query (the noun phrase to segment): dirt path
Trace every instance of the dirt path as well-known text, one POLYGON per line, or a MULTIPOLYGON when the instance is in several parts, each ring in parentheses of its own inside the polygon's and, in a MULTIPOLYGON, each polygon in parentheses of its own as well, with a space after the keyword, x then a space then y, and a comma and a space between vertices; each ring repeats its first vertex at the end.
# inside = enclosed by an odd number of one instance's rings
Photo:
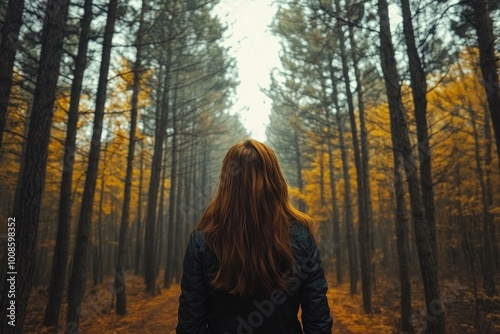
MULTIPOLYGON (((148 297, 144 292, 144 287, 142 278, 129 275, 127 279, 127 316, 119 316, 115 314, 111 281, 97 287, 88 287, 82 311, 80 327, 82 334, 105 333, 109 334, 116 333, 144 334, 155 333, 175 333, 177 318, 178 299, 180 294, 180 285, 175 285, 154 297, 148 297)), ((360 297, 351 298, 346 287, 331 287, 328 295, 334 321, 334 328, 332 333, 337 334, 366 333, 392 333, 395 328, 381 323, 388 320, 379 314, 372 317, 363 316, 360 312, 360 297)), ((25 325, 25 333, 64 333, 64 329, 55 330, 41 327, 46 299, 43 290, 37 290, 32 295, 29 312, 25 325)), ((65 323, 65 312, 61 313, 60 323, 65 323)))
MULTIPOLYGON (((131 278, 128 299, 128 313, 125 317, 114 315, 114 309, 107 307, 108 314, 97 314, 98 306, 93 306, 96 312, 93 316, 82 323, 82 333, 175 333, 175 328, 177 321, 178 298, 180 293, 180 288, 177 284, 167 290, 162 290, 160 295, 153 298, 146 296, 143 292, 143 279, 131 278)), ((390 333, 395 331, 388 318, 379 312, 371 316, 362 315, 360 296, 351 297, 345 285, 339 288, 331 287, 328 295, 334 321, 334 328, 332 333, 337 334, 366 333, 390 333)))
MULTIPOLYGON (((152 297, 145 295, 143 278, 127 274, 127 316, 117 316, 115 312, 112 279, 108 278, 104 284, 94 287, 89 284, 83 306, 80 327, 82 334, 116 333, 137 334, 175 333, 177 318, 178 299, 180 294, 180 285, 175 285, 168 289, 161 290, 159 295, 152 297)), ((397 284, 379 281, 379 286, 372 292, 373 304, 371 315, 364 314, 362 306, 361 293, 351 297, 347 283, 337 287, 330 281, 328 297, 334 323, 332 334, 368 333, 375 334, 398 333, 399 302, 397 284)), ((447 325, 449 333, 478 333, 473 324, 474 304, 468 288, 456 280, 442 280, 442 294, 447 310, 447 325)), ((32 291, 23 333, 31 334, 46 333, 65 333, 64 328, 57 330, 45 328, 41 325, 47 303, 46 288, 39 288, 32 291)), ((482 296, 480 308, 482 313, 481 317, 485 330, 478 331, 484 333, 500 333, 500 297, 488 298, 482 296)), ((422 317, 423 300, 416 300, 422 293, 417 290, 414 294, 414 313, 421 316, 415 319, 417 325, 422 317)), ((63 306, 59 323, 64 324, 66 316, 63 306)))

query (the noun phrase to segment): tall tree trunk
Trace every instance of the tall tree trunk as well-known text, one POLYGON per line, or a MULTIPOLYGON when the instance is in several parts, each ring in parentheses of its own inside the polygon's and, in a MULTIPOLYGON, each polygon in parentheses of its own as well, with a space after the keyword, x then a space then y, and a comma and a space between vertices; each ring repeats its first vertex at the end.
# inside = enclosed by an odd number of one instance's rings
MULTIPOLYGON (((178 284, 180 282, 183 269, 183 256, 185 251, 183 239, 183 229, 185 225, 185 220, 182 214, 181 209, 183 205, 183 196, 185 177, 183 172, 182 175, 181 176, 179 172, 176 178, 178 180, 178 184, 176 188, 175 225, 174 237, 176 241, 175 242, 174 260, 170 265, 174 267, 173 276, 178 284)), ((178 156, 180 171, 185 171, 185 151, 179 148, 179 156, 178 156)), ((181 139, 178 145, 180 147, 185 144, 181 139)), ((181 124, 180 128, 184 128, 181 124)))
POLYGON ((411 9, 409 0, 401 0, 401 4, 403 17, 403 27, 409 62, 413 102, 417 133, 420 168, 420 179, 423 202, 425 213, 426 222, 431 235, 431 239, 436 261, 438 257, 437 240, 435 221, 434 194, 432 176, 431 153, 429 141, 427 118, 427 92, 426 75, 423 68, 418 51, 415 40, 411 9))
POLYGON ((167 44, 167 55, 162 93, 162 102, 157 109, 157 122, 155 132, 155 140, 148 195, 148 200, 146 216, 145 236, 144 243, 144 274, 146 286, 146 292, 151 295, 156 295, 155 281, 156 277, 155 243, 154 241, 155 237, 156 215, 157 210, 158 194, 162 166, 163 144, 164 146, 167 125, 169 105, 171 58, 171 46, 169 41, 167 44))
MULTIPOLYGON (((327 142, 328 156, 329 158, 328 163, 330 182, 330 188, 332 201, 333 219, 333 239, 334 249, 336 264, 336 282, 339 286, 342 282, 342 275, 341 246, 340 242, 341 238, 340 225, 340 219, 338 202, 336 186, 336 178, 334 166, 334 155, 332 142, 333 138, 332 127, 331 123, 329 121, 327 131, 328 131, 327 142)), ((344 214, 348 211, 344 210, 344 214)))
MULTIPOLYGON (((98 205, 97 226, 97 244, 95 247, 94 256, 92 257, 93 281, 94 287, 103 282, 103 268, 105 264, 105 254, 107 254, 107 249, 104 248, 103 217, 104 194, 105 186, 105 174, 103 170, 100 176, 99 201, 98 205)), ((105 140, 105 144, 102 150, 104 152, 103 161, 106 163, 107 159, 109 140, 111 134, 112 133, 108 132, 105 140)), ((90 231, 89 245, 93 245, 91 240, 93 232, 90 231)))
MULTIPOLYGON (((361 155, 358 135, 356 118, 354 112, 354 106, 352 92, 350 86, 350 77, 345 44, 346 42, 341 23, 338 21, 337 25, 343 75, 345 84, 345 91, 347 99, 353 145, 357 184, 358 202, 358 220, 359 232, 358 236, 359 244, 361 271, 361 278, 363 298, 363 308, 366 313, 371 313, 372 309, 371 294, 371 269, 370 232, 369 228, 371 224, 369 220, 370 218, 366 210, 366 203, 362 165, 361 164, 361 155)), ((341 13, 340 0, 335 0, 335 6, 337 13, 341 13)))
POLYGON ((419 181, 411 144, 404 106, 402 102, 399 76, 394 55, 388 11, 388 5, 386 0, 378 0, 378 11, 380 22, 380 51, 381 61, 389 107, 393 150, 395 160, 402 159, 395 168, 402 164, 405 169, 410 199, 414 227, 426 302, 426 329, 428 333, 445 333, 445 315, 440 296, 436 262, 429 229, 425 219, 419 181))
POLYGON ((482 233, 482 238, 483 242, 482 249, 483 277, 483 286, 487 295, 491 296, 496 293, 495 278, 495 267, 493 246, 491 236, 493 222, 493 218, 490 212, 490 198, 485 180, 484 172, 481 162, 481 148, 478 127, 477 125, 475 111, 469 106, 467 109, 469 113, 472 124, 475 148, 475 155, 476 171, 481 193, 482 213, 482 220, 483 224, 482 233))
POLYGON ((0 32, 0 48, 2 52, 0 55, 0 148, 2 144, 3 133, 5 128, 7 116, 8 103, 13 80, 13 73, 15 58, 19 36, 20 29, 23 22, 22 20, 22 16, 24 8, 24 0, 9 0, 4 23, 0 32))
POLYGON ((485 89, 495 135, 498 159, 499 163, 499 171, 500 169, 500 84, 498 74, 498 67, 497 58, 495 54, 495 38, 493 34, 493 26, 488 4, 488 0, 474 0, 469 2, 473 9, 474 15, 474 20, 478 42, 480 61, 480 66, 483 78, 483 85, 485 89))
POLYGON ((12 218, 8 221, 15 224, 15 243, 16 263, 4 269, 8 273, 17 272, 17 274, 9 274, 8 280, 14 276, 15 284, 15 300, 8 297, 11 284, 5 284, 0 302, 1 312, 0 333, 21 333, 26 313, 26 308, 32 285, 32 279, 35 267, 35 247, 40 214, 41 200, 45 180, 48 151, 56 90, 59 73, 59 67, 63 49, 64 29, 68 11, 69 0, 48 0, 46 8, 38 73, 34 96, 32 112, 30 119, 24 158, 21 171, 12 218), (9 319, 10 312, 7 308, 12 306, 11 301, 15 301, 16 319, 9 319))
MULTIPOLYGON (((491 123, 490 115, 485 107, 484 118, 484 124, 485 146, 485 179, 487 202, 488 207, 491 208, 494 204, 494 198, 493 183, 491 179, 492 169, 492 158, 491 154, 492 148, 491 123)), ((488 232, 490 236, 493 249, 493 256, 496 269, 498 272, 500 269, 500 256, 496 236, 495 224, 491 220, 488 225, 488 232)))
POLYGON ((397 241, 397 248, 399 267, 400 295, 400 305, 401 327, 401 331, 410 334, 415 332, 412 324, 412 308, 411 303, 412 299, 408 254, 408 222, 406 210, 406 204, 403 180, 403 177, 399 168, 399 161, 401 161, 401 155, 394 154, 394 183, 396 203, 395 222, 395 226, 397 241))
POLYGON ((139 176, 138 198, 137 202, 136 231, 135 257, 134 264, 134 275, 141 275, 141 256, 142 252, 141 248, 142 240, 142 195, 144 163, 144 142, 145 141, 141 140, 141 156, 139 176))
POLYGON ((48 292, 48 300, 45 312, 44 321, 44 326, 58 326, 59 317, 67 275, 67 265, 68 259, 71 215, 72 181, 76 148, 76 140, 79 106, 83 80, 86 64, 89 36, 92 18, 92 0, 86 0, 83 7, 84 11, 81 21, 81 30, 79 39, 78 52, 75 61, 74 77, 72 82, 65 143, 65 148, 63 162, 63 169, 61 179, 59 205, 58 227, 52 265, 52 272, 50 284, 48 292))
POLYGON ((476 275, 475 264, 475 254, 468 229, 467 223, 464 216, 463 211, 461 197, 462 197, 461 182, 460 168, 459 164, 455 164, 455 169, 454 173, 455 185, 457 189, 455 204, 456 209, 458 213, 458 224, 462 238, 462 247, 471 272, 472 278, 474 298, 475 314, 475 323, 476 331, 480 333, 480 315, 478 301, 478 292, 476 275))
POLYGON ((87 266, 87 253, 90 234, 95 190, 97 177, 99 166, 101 139, 105 109, 106 93, 110 60, 118 0, 110 0, 107 11, 107 19, 104 34, 102 57, 97 91, 93 131, 89 156, 85 183, 80 212, 72 270, 69 283, 68 294, 67 330, 79 330, 80 311, 85 290, 87 266))
POLYGON ((201 194, 201 199, 200 203, 199 208, 205 208, 210 200, 209 196, 210 192, 208 190, 209 185, 207 181, 208 175, 209 153, 208 145, 208 141, 205 137, 202 140, 202 149, 201 172, 200 181, 201 191, 200 196, 201 194))
POLYGON ((126 172, 124 194, 120 227, 118 250, 116 263, 114 288, 116 292, 116 313, 122 315, 126 315, 126 286, 124 265, 125 257, 125 251, 130 214, 130 197, 132 182, 134 156, 135 152, 135 136, 137 128, 138 108, 138 102, 142 73, 142 58, 144 17, 147 4, 146 0, 142 1, 139 25, 136 41, 136 57, 133 69, 134 76, 133 83, 131 101, 131 119, 129 135, 129 140, 126 172))
MULTIPOLYGON (((302 165, 301 152, 298 133, 294 126, 294 130, 293 139, 294 140, 293 144, 295 163, 296 172, 297 176, 297 186, 300 193, 303 194, 304 190, 304 184, 302 174, 302 165)), ((307 211, 306 210, 306 205, 305 201, 301 198, 299 198, 298 203, 298 209, 303 212, 307 211)))
POLYGON ((357 257, 355 243, 354 226, 353 222, 352 203, 349 165, 347 149, 345 140, 343 120, 340 114, 340 107, 338 97, 337 81, 335 78, 335 71, 332 64, 333 60, 330 58, 328 63, 329 67, 330 80, 332 87, 331 97, 336 111, 335 115, 339 134, 339 144, 341 155, 343 173, 344 183, 344 206, 345 232, 348 255, 350 286, 350 291, 351 295, 357 294, 357 283, 359 278, 357 257))
MULTIPOLYGON (((178 157, 178 132, 179 132, 177 120, 177 100, 178 88, 175 87, 172 106, 172 127, 173 131, 171 153, 171 169, 169 203, 169 211, 167 237, 167 252, 164 279, 164 287, 168 289, 171 285, 175 274, 175 268, 174 264, 175 258, 175 246, 178 241, 175 236, 175 227, 178 223, 175 219, 177 200, 176 194, 177 184, 177 170, 179 158, 178 157)), ((175 85, 178 85, 178 71, 177 73, 175 83, 175 85)))
MULTIPOLYGON (((189 166, 188 170, 185 184, 184 199, 182 214, 184 218, 186 226, 184 235, 181 236, 182 240, 189 240, 189 235, 193 228, 195 223, 194 217, 196 217, 197 213, 193 204, 191 203, 199 203, 199 197, 198 199, 199 192, 194 192, 193 189, 197 183, 196 181, 197 169, 198 165, 196 161, 197 154, 198 148, 198 143, 196 142, 191 145, 188 167, 189 166)), ((196 133, 194 123, 196 122, 195 113, 192 113, 192 118, 190 122, 191 126, 190 134, 193 139, 196 133)))
MULTIPOLYGON (((369 155, 368 134, 365 117, 364 94, 363 86, 361 78, 361 73, 359 63, 359 55, 355 38, 354 29, 354 25, 349 24, 348 27, 350 44, 350 48, 356 84, 356 88, 358 103, 360 127, 361 158, 362 176, 364 188, 364 196, 366 213, 369 218, 368 222, 368 230, 371 231, 374 229, 373 213, 371 195, 371 190, 369 178, 369 155)), ((374 238, 374 233, 370 233, 370 245, 371 251, 375 251, 374 238)), ((374 270, 374 266, 372 266, 372 270, 374 270)))
MULTIPOLYGON (((325 188, 324 175, 325 173, 324 168, 325 170, 324 161, 324 145, 322 142, 320 148, 317 152, 318 155, 319 153, 319 161, 320 173, 319 177, 320 195, 320 203, 323 208, 326 205, 325 196, 325 188)), ((327 138, 331 139, 331 136, 327 136, 327 138)))
POLYGON ((157 237, 155 240, 155 251, 157 251, 156 262, 156 274, 157 276, 160 270, 162 257, 163 253, 164 235, 165 215, 165 194, 166 192, 165 181, 167 178, 167 157, 168 145, 165 143, 164 148, 161 178, 160 193, 157 224, 158 230, 157 237))

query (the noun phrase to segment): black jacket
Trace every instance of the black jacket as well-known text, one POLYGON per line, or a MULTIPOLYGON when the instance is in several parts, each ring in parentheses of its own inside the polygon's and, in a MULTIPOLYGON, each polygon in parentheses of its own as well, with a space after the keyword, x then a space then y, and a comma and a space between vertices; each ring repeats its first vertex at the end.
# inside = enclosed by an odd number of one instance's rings
POLYGON ((292 248, 296 262, 296 273, 286 273, 290 278, 291 287, 288 291, 274 290, 270 294, 265 290, 241 297, 237 295, 233 295, 214 289, 209 282, 218 269, 218 262, 213 252, 206 247, 202 231, 197 230, 191 234, 184 260, 184 271, 181 283, 182 291, 179 304, 177 334, 256 334, 260 333, 273 334, 331 334, 332 320, 326 296, 327 285, 317 246, 311 234, 300 223, 292 223, 290 231, 292 248), (297 316, 300 305, 302 309, 302 327, 297 316))

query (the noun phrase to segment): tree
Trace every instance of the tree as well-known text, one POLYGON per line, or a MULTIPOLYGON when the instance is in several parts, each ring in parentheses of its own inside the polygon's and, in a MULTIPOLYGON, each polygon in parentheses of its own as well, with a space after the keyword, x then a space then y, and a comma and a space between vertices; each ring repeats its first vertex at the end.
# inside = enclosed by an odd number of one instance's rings
POLYGON ((426 76, 418 51, 416 44, 412 20, 412 15, 409 0, 401 0, 401 5, 403 16, 403 27, 409 62, 412 92, 417 132, 419 160, 420 162, 420 178, 423 202, 425 213, 426 222, 431 235, 431 240, 436 260, 438 252, 437 247, 434 207, 434 196, 431 161, 431 151, 429 143, 429 138, 427 120, 427 87, 426 76))
MULTIPOLYGON (((156 277, 155 242, 156 211, 158 198, 158 192, 162 167, 162 158, 168 119, 170 83, 171 59, 172 56, 171 41, 167 41, 167 56, 165 66, 162 66, 165 72, 160 71, 161 90, 158 91, 161 103, 157 106, 156 113, 156 120, 154 144, 154 149, 148 193, 148 198, 146 214, 144 244, 144 275, 147 294, 156 295, 156 288, 155 281, 156 277)), ((173 34, 172 30, 168 29, 169 34, 173 34)), ((172 28, 170 23, 167 28, 172 28)), ((173 35, 169 35, 168 39, 173 35)))
MULTIPOLYGON (((499 70, 498 65, 497 58, 495 54, 495 37, 493 33, 493 24, 490 15, 490 8, 494 2, 486 0, 478 0, 476 1, 463 1, 464 5, 472 7, 473 15, 473 20, 476 32, 480 58, 480 64, 487 100, 495 135, 497 150, 497 154, 500 161, 500 83, 498 75, 499 70)), ((500 162, 499 169, 500 171, 500 162)))
MULTIPOLYGON (((361 280, 363 296, 363 308, 366 313, 371 313, 371 268, 370 235, 370 215, 367 211, 367 201, 365 187, 365 181, 363 170, 361 153, 358 134, 356 116, 355 118, 353 95, 350 86, 350 80, 345 37, 341 22, 337 19, 339 44, 342 67, 342 71, 345 85, 345 91, 347 98, 349 117, 353 144, 358 196, 358 219, 359 229, 358 240, 361 270, 361 280)), ((338 14, 341 14, 340 0, 335 0, 335 9, 338 14)))
POLYGON ((129 140, 126 175, 125 179, 124 198, 122 206, 122 211, 117 258, 116 262, 115 279, 115 290, 117 295, 116 310, 117 314, 123 315, 126 314, 126 291, 124 266, 125 256, 125 249, 127 241, 127 232, 129 223, 130 209, 130 196, 132 179, 133 163, 135 151, 138 110, 138 101, 142 72, 142 61, 144 25, 144 18, 147 6, 147 2, 143 0, 142 3, 139 21, 139 25, 136 42, 136 58, 133 67, 133 82, 131 102, 131 120, 129 134, 129 140))
POLYGON ((6 19, 0 31, 0 47, 3 51, 0 57, 0 148, 2 145, 2 140, 6 122, 7 116, 8 103, 12 85, 14 64, 20 29, 23 23, 22 18, 24 7, 24 0, 9 0, 6 15, 6 19))
POLYGON ((79 39, 78 52, 75 59, 74 75, 71 90, 71 94, 67 125, 66 134, 59 202, 59 211, 57 233, 53 259, 51 280, 49 288, 49 299, 46 307, 44 321, 44 326, 58 326, 59 315, 63 297, 63 290, 61 287, 65 286, 67 273, 67 266, 69 247, 71 212, 71 202, 73 170, 75 161, 77 128, 79 107, 84 73, 87 61, 87 53, 92 17, 92 0, 86 0, 84 4, 84 13, 81 20, 81 30, 79 39))
POLYGON ((24 159, 12 217, 16 220, 16 265, 8 271, 17 271, 15 293, 16 318, 14 322, 15 328, 6 321, 10 304, 8 296, 10 285, 5 284, 0 304, 2 306, 0 332, 5 333, 21 333, 26 312, 25 312, 32 285, 32 279, 35 266, 34 253, 41 206, 41 198, 45 179, 48 150, 57 82, 59 75, 59 69, 63 48, 64 29, 69 5, 69 0, 48 0, 46 8, 42 39, 42 49, 40 55, 38 73, 28 133, 24 159))
MULTIPOLYGON (((416 167, 412 151, 405 111, 401 96, 401 89, 399 85, 399 76, 395 58, 388 12, 388 5, 386 0, 378 0, 378 11, 380 23, 380 57, 385 83, 390 115, 391 133, 395 165, 394 168, 404 168, 406 174, 415 234, 419 257, 421 273, 424 286, 428 322, 426 330, 430 333, 445 333, 445 315, 440 295, 435 255, 433 250, 430 232, 426 223, 416 167)), ((395 173, 394 177, 401 177, 395 173)))
POLYGON ((75 249, 73 259, 72 270, 69 283, 68 290, 67 330, 78 330, 79 326, 81 304, 84 296, 86 282, 87 260, 87 254, 90 235, 90 230, 93 208, 94 196, 99 164, 101 137, 103 126, 103 120, 105 111, 106 93, 107 87, 113 36, 117 12, 118 0, 110 0, 107 9, 107 19, 104 34, 102 57, 97 90, 95 108, 93 130, 84 189, 80 211, 75 249))

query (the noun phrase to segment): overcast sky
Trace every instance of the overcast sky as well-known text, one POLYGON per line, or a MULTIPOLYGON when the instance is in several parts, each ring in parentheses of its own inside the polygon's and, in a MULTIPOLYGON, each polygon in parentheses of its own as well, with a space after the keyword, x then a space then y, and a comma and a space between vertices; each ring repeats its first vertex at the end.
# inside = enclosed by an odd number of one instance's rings
POLYGON ((240 84, 236 92, 237 101, 233 108, 233 112, 240 113, 242 122, 251 133, 251 137, 261 141, 265 141, 265 128, 269 121, 268 116, 270 112, 271 102, 260 90, 261 87, 267 88, 270 82, 269 76, 271 68, 280 66, 279 57, 279 40, 271 34, 269 27, 276 11, 276 7, 271 5, 269 0, 222 0, 216 8, 216 13, 223 21, 229 25, 228 37, 225 45, 231 47, 231 56, 236 57, 240 84))

